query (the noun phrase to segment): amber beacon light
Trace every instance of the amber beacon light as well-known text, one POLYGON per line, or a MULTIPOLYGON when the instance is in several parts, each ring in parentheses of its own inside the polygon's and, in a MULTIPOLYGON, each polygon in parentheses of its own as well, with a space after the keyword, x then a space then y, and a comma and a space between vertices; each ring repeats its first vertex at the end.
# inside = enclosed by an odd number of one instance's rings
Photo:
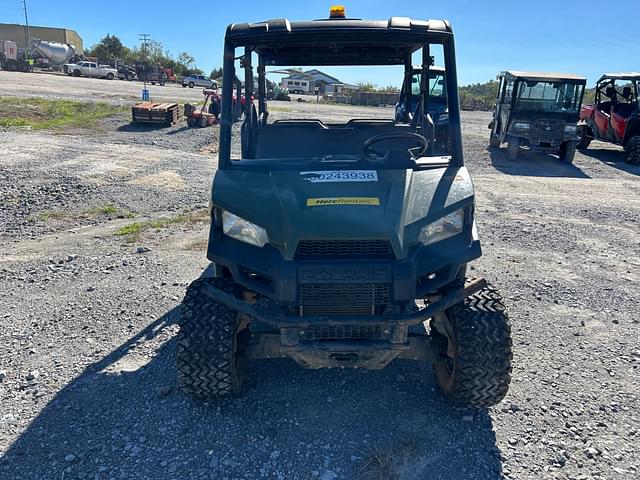
POLYGON ((338 6, 331 6, 330 11, 330 18, 333 19, 346 18, 346 11, 345 7, 341 5, 336 5, 338 6))

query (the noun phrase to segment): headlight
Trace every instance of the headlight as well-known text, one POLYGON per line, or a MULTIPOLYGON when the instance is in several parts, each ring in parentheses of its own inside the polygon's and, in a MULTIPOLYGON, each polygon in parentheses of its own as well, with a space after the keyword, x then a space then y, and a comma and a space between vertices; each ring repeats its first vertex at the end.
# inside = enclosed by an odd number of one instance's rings
POLYGON ((425 245, 429 245, 446 239, 456 235, 463 231, 464 223, 464 210, 460 209, 437 220, 423 227, 420 233, 419 240, 425 245))
POLYGON ((222 218, 223 232, 230 237, 243 242, 260 247, 262 247, 268 243, 268 236, 265 229, 227 211, 223 211, 222 218))
POLYGON ((524 122, 515 122, 513 126, 514 126, 515 129, 525 130, 529 130, 530 128, 530 123, 524 122))
POLYGON ((576 134, 577 130, 577 126, 575 125, 566 125, 564 129, 565 133, 572 134, 576 134))

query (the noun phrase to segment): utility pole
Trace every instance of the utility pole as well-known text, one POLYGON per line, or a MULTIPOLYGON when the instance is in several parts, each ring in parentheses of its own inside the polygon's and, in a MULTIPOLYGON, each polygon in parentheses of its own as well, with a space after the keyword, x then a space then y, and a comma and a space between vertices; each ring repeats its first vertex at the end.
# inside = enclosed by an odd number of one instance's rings
POLYGON ((150 97, 149 92, 147 88, 148 66, 148 43, 150 39, 150 34, 142 33, 138 35, 141 42, 143 57, 143 64, 142 68, 144 73, 144 79, 143 77, 144 86, 142 94, 142 101, 149 101, 150 97))
POLYGON ((23 6, 25 18, 25 35, 26 49, 28 50, 30 47, 31 42, 30 31, 28 16, 27 5, 26 0, 23 0, 23 6))

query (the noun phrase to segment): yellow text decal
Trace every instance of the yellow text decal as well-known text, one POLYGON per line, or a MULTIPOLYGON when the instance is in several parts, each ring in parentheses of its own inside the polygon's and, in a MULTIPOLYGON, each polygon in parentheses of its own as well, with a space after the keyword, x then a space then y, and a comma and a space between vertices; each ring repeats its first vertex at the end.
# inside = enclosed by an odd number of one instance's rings
POLYGON ((307 198, 307 207, 322 206, 347 205, 355 205, 380 206, 380 199, 376 197, 331 197, 329 198, 307 198))

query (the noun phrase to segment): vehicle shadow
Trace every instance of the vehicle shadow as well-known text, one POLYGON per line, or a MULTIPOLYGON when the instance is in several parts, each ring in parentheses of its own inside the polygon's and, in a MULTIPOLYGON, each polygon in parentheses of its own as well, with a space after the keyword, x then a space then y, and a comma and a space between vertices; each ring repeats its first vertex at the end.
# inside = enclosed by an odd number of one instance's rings
POLYGON ((592 178, 574 164, 567 164, 560 161, 557 157, 549 154, 534 152, 525 149, 521 149, 515 161, 510 161, 507 156, 506 148, 488 148, 492 165, 498 170, 508 175, 525 176, 552 177, 581 178, 592 178))
POLYGON ((142 133, 152 131, 157 131, 167 129, 172 127, 170 125, 160 124, 141 124, 132 122, 130 123, 124 124, 117 128, 117 132, 134 133, 142 133))
POLYGON ((447 406, 437 392, 430 367, 400 361, 381 371, 337 370, 308 371, 285 359, 252 364, 252 381, 246 395, 241 399, 201 402, 185 397, 176 387, 174 368, 177 309, 173 309, 103 358, 87 367, 80 375, 58 392, 0 459, 0 477, 9 479, 116 478, 315 478, 327 470, 338 472, 339 478, 388 478, 381 468, 392 468, 396 479, 501 479, 502 468, 490 417, 486 411, 460 411, 447 406), (388 457, 388 463, 377 461, 388 457))
POLYGON ((607 165, 634 175, 640 175, 640 165, 633 165, 626 163, 625 158, 626 154, 622 148, 616 150, 605 148, 597 148, 592 145, 586 150, 582 150, 581 153, 586 156, 596 159, 607 165))

